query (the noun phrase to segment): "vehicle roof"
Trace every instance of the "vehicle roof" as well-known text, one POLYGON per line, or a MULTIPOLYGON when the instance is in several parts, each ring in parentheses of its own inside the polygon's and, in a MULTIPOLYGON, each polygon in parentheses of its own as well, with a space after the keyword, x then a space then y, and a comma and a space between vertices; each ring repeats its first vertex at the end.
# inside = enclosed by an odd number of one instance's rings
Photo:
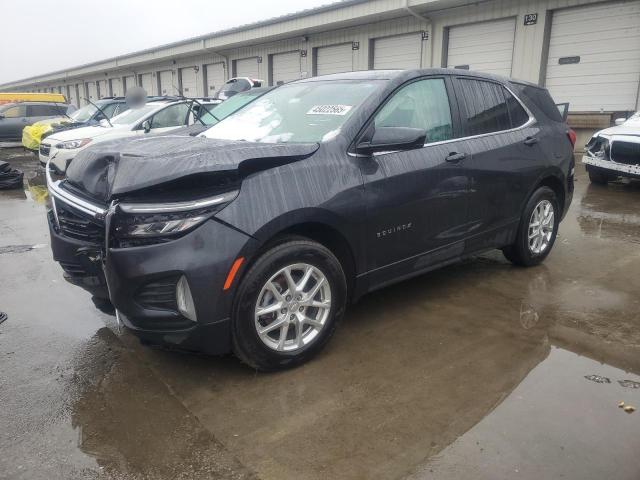
POLYGON ((469 70, 442 68, 426 68, 428 69, 386 70, 367 70, 339 73, 313 77, 299 80, 290 83, 302 83, 318 81, 361 80, 391 80, 401 78, 410 79, 415 77, 431 75, 452 75, 467 76, 503 82, 512 82, 538 87, 540 86, 526 81, 516 80, 502 76, 469 70))

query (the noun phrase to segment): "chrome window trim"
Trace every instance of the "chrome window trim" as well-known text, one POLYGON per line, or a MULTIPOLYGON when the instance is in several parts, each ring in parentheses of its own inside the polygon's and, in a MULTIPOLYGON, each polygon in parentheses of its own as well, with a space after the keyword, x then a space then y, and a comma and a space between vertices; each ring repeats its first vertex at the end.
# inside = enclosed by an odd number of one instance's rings
POLYGON ((217 196, 190 201, 180 202, 156 203, 123 203, 119 204, 119 208, 126 213, 167 213, 188 211, 203 208, 209 207, 229 202, 235 198, 238 194, 240 190, 237 190, 217 196))
POLYGON ((60 188, 61 180, 53 181, 50 175, 50 159, 45 166, 47 185, 48 189, 52 196, 62 201, 83 212, 92 216, 97 219, 102 219, 106 212, 106 210, 71 194, 60 188))

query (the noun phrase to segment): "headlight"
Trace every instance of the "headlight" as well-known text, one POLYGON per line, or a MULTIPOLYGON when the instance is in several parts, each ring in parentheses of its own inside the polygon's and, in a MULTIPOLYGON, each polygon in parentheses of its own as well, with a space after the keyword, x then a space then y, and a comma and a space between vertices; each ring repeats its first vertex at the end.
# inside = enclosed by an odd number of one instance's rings
POLYGON ((93 140, 90 138, 86 138, 84 139, 72 140, 59 143, 55 145, 56 148, 61 149, 76 149, 81 148, 85 146, 93 140))
POLYGON ((232 201, 238 195, 238 191, 232 191, 213 197, 186 202, 160 203, 123 203, 119 205, 119 209, 122 213, 115 217, 115 236, 120 240, 128 238, 150 239, 164 237, 175 237, 188 231, 205 221, 232 201))

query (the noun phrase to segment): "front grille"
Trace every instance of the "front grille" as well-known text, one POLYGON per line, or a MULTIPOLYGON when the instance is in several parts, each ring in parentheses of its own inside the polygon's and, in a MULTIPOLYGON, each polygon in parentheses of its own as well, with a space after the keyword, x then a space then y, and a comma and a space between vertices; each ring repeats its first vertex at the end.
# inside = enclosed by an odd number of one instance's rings
POLYGON ((40 146, 40 154, 44 156, 49 156, 51 146, 47 144, 41 143, 40 146))
POLYGON ((104 224, 91 216, 76 209, 61 201, 56 201, 56 209, 58 220, 59 230, 62 235, 96 245, 103 246, 105 239, 104 224))
POLYGON ((611 150, 611 160, 618 163, 629 165, 640 165, 640 143, 620 141, 612 141, 611 150))
POLYGON ((176 287, 179 277, 175 276, 158 280, 147 284, 140 288, 136 294, 135 299, 138 304, 145 308, 154 309, 177 311, 176 292, 176 287))

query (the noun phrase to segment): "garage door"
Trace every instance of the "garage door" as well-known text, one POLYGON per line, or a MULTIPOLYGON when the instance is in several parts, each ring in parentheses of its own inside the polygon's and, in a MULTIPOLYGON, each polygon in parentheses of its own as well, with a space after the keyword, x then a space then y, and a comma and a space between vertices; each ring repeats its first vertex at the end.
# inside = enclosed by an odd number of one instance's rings
POLYGON ((225 81, 225 71, 223 63, 217 63, 211 64, 205 66, 207 89, 206 95, 213 96, 215 95, 217 91, 221 88, 225 81))
POLYGON ((135 76, 125 76, 124 79, 124 89, 123 89, 125 93, 130 89, 136 86, 135 76))
POLYGON ((103 98, 109 96, 108 90, 107 87, 107 81, 105 80, 101 80, 97 82, 98 86, 98 98, 103 98))
POLYGON ((316 75, 324 75, 334 73, 348 72, 353 70, 353 62, 352 43, 344 44, 325 47, 319 47, 316 52, 316 75))
POLYGON ((375 39, 373 43, 373 69, 409 69, 421 67, 422 47, 422 32, 375 39))
POLYGON ((301 78, 301 59, 299 50, 298 51, 279 54, 274 54, 272 57, 272 85, 278 85, 301 78))
POLYGON ((553 14, 545 83, 556 102, 570 102, 570 111, 623 111, 636 109, 640 77, 640 2, 618 2, 557 11, 553 14))
POLYGON ((88 99, 92 102, 94 102, 99 99, 98 98, 96 83, 94 82, 88 82, 86 83, 88 99))
POLYGON ((173 78, 172 71, 163 71, 159 72, 160 95, 174 95, 178 93, 175 89, 173 85, 173 78))
POLYGON ((186 67, 181 69, 180 70, 180 80, 181 84, 182 94, 187 97, 197 97, 202 96, 199 91, 197 77, 194 67, 186 67))
POLYGON ((112 78, 114 79, 110 79, 111 95, 114 96, 121 96, 123 95, 122 82, 120 78, 112 78))
POLYGON ((155 90, 153 87, 153 81, 152 74, 150 73, 146 73, 144 74, 140 74, 139 78, 140 82, 140 84, 145 91, 146 91, 147 95, 153 95, 155 94, 155 90))
POLYGON ((235 60, 235 76, 240 77, 246 77, 258 79, 260 75, 258 59, 255 57, 250 58, 235 60))
POLYGON ((448 35, 447 58, 446 66, 450 68, 461 68, 506 76, 511 75, 515 31, 515 18, 451 27, 448 35))
POLYGON ((80 105, 78 101, 78 97, 76 89, 76 85, 75 84, 73 85, 69 85, 67 86, 68 94, 67 92, 68 99, 70 104, 74 105, 77 107, 81 106, 80 105))

